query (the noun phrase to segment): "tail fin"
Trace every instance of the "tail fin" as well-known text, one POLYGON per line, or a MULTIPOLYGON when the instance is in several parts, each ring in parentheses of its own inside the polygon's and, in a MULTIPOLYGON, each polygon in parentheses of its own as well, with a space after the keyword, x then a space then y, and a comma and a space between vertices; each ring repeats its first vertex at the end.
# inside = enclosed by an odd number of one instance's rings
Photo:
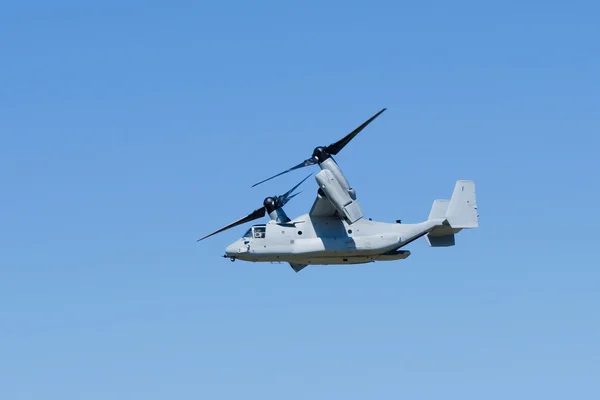
POLYGON ((444 220, 443 224, 436 227, 424 237, 431 247, 446 247, 455 245, 455 234, 465 228, 478 228, 478 218, 476 201, 475 196, 475 187, 473 181, 457 181, 451 200, 435 200, 429 215, 429 220, 444 220))
POLYGON ((432 247, 440 247, 455 246, 455 234, 461 229, 453 229, 446 223, 446 214, 451 200, 435 200, 433 204, 429 215, 428 220, 433 220, 444 221, 444 225, 436 227, 424 237, 431 248, 432 247))
POLYGON ((447 208, 445 217, 451 227, 460 229, 473 228, 478 228, 478 215, 475 191, 475 185, 473 181, 461 180, 456 182, 456 185, 453 194, 447 208))
POLYGON ((435 200, 433 204, 429 215, 428 220, 432 220, 439 219, 443 220, 446 218, 446 214, 450 200, 435 200))

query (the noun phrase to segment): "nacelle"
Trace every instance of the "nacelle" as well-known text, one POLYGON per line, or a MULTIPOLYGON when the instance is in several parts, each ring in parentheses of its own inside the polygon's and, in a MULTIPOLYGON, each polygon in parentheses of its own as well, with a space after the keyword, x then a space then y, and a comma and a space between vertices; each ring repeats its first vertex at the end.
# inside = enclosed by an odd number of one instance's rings
POLYGON ((264 200, 263 204, 270 218, 278 223, 285 223, 290 221, 289 217, 287 216, 282 207, 285 202, 279 197, 269 197, 264 200))
POLYGON ((336 210, 349 224, 355 223, 363 217, 363 212, 357 200, 350 195, 350 190, 342 186, 334 174, 330 170, 324 169, 315 176, 320 188, 336 210))

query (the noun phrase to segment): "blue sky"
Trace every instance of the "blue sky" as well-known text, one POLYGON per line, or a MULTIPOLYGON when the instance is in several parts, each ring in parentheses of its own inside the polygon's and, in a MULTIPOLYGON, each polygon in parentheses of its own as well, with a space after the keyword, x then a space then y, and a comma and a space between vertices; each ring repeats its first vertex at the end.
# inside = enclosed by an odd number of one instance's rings
MULTIPOLYGON (((0 26, 0 399, 261 398, 311 399, 418 398, 428 399, 597 398, 600 394, 600 275, 597 257, 600 71, 598 5, 594 2, 518 2, 434 1, 402 4, 394 1, 210 2, 107 1, 95 4, 32 1, 2 5, 0 26), (245 232, 243 226, 197 244, 195 239, 256 209, 267 195, 282 193, 306 175, 302 170, 253 189, 249 185, 306 159, 316 145, 334 142, 382 107, 389 109, 337 156, 367 215, 375 220, 416 222, 426 219, 433 199, 449 197, 457 179, 476 180, 481 228, 460 233, 454 248, 430 249, 423 240, 410 244, 411 258, 402 261, 345 267, 309 267, 296 275, 288 265, 233 263, 220 257, 226 245, 245 232)), ((315 182, 285 208, 291 217, 306 212, 314 199, 315 182)))

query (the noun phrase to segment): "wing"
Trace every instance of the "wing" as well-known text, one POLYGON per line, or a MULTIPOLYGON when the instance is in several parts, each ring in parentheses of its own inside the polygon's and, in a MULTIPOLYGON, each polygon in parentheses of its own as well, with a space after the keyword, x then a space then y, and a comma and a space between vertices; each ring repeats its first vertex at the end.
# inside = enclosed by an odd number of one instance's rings
POLYGON ((310 217, 325 218, 330 218, 334 217, 339 219, 340 217, 336 210, 329 200, 318 193, 315 201, 309 213, 310 217))

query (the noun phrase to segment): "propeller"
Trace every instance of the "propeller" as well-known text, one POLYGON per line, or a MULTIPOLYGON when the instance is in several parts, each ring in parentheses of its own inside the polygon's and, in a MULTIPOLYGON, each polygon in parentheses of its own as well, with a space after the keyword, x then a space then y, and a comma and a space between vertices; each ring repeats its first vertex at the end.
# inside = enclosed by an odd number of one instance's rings
POLYGON ((253 185, 252 188, 277 177, 297 169, 313 165, 319 164, 329 158, 333 155, 337 155, 351 140, 376 118, 386 110, 386 108, 384 108, 378 112, 340 140, 327 146, 320 146, 314 149, 312 156, 301 163, 289 169, 253 185))
POLYGON ((310 174, 291 189, 282 195, 278 196, 268 197, 263 201, 263 206, 255 210, 248 215, 210 234, 197 240, 200 241, 224 231, 239 225, 264 217, 267 212, 270 213, 282 207, 286 204, 293 198, 302 192, 294 193, 297 188, 309 178, 313 174, 310 174))

